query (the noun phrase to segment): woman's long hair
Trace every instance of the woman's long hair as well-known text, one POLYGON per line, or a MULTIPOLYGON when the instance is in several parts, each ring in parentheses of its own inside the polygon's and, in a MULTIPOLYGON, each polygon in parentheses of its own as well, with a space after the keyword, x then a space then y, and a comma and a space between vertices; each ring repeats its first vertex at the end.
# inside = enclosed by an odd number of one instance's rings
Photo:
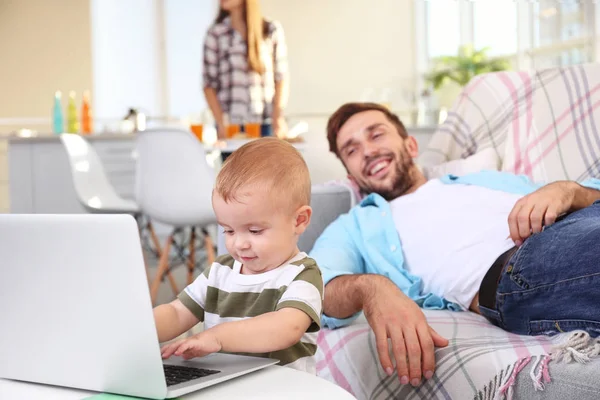
MULTIPOLYGON (((258 0, 245 0, 243 13, 246 25, 247 62, 250 69, 258 73, 263 74, 266 68, 260 58, 260 45, 265 37, 268 33, 268 24, 263 18, 261 14, 258 0)), ((215 22, 220 23, 229 15, 229 11, 220 8, 218 15, 215 22)))

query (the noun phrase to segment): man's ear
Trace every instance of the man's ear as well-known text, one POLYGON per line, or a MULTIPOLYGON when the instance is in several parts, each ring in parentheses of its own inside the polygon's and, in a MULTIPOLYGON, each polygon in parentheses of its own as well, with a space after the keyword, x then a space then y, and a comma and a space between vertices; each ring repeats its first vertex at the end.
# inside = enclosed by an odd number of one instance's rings
POLYGON ((310 223, 311 218, 312 214, 312 208, 309 206, 302 206, 296 211, 295 216, 295 231, 297 235, 301 235, 307 228, 310 223))
POLYGON ((419 154, 418 142, 417 141, 413 136, 408 136, 408 137, 404 139, 404 144, 406 149, 408 153, 412 158, 416 158, 419 154))

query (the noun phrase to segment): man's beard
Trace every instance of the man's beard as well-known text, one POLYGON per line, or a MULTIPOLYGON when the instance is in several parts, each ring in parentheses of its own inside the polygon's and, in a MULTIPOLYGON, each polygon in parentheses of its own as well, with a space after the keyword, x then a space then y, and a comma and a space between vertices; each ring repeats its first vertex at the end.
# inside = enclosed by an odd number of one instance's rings
MULTIPOLYGON (((376 193, 380 195, 388 201, 394 200, 408 192, 413 186, 415 182, 414 172, 414 164, 413 159, 400 149, 395 160, 395 169, 387 173, 394 174, 391 186, 386 183, 377 182, 373 184, 366 182, 359 182, 357 179, 357 184, 362 193, 366 195, 372 193, 376 193)), ((385 156, 393 156, 392 152, 371 157, 365 161, 367 165, 375 159, 385 156)))

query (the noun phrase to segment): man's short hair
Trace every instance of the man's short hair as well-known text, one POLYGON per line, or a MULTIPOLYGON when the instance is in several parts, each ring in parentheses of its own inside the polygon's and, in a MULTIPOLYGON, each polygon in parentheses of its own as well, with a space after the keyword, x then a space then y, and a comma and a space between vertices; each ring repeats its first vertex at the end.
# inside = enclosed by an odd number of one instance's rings
POLYGON ((232 153, 226 160, 217 176, 214 191, 226 202, 237 201, 250 186, 266 191, 283 206, 295 209, 305 205, 310 205, 311 191, 311 183, 308 168, 304 159, 297 149, 287 142, 276 138, 261 138, 247 143, 232 153))
POLYGON ((340 158, 339 150, 337 146, 337 136, 342 126, 354 115, 362 112, 374 110, 382 112, 386 117, 396 128, 401 137, 406 138, 408 137, 405 127, 396 114, 392 113, 388 108, 380 104, 365 102, 351 102, 343 105, 335 111, 333 115, 329 118, 327 126, 327 135, 330 151, 340 158))

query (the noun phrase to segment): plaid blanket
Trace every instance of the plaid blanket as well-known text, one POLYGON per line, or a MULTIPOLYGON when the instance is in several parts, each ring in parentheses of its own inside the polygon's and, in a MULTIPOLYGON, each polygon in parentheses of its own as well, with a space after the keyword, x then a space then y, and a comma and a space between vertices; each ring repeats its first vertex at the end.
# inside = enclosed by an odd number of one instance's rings
POLYGON ((511 397, 515 379, 525 366, 529 366, 531 384, 541 391, 551 380, 548 370, 551 349, 568 339, 571 334, 561 334, 553 337, 541 336, 536 337, 515 335, 494 326, 484 318, 471 312, 460 312, 432 310, 424 310, 428 322, 436 331, 450 340, 448 347, 436 349, 436 371, 433 378, 416 388, 409 385, 401 385, 396 374, 388 377, 380 366, 373 333, 363 316, 348 327, 335 330, 323 329, 318 337, 317 374, 321 377, 337 384, 359 399, 468 399, 491 400, 501 396, 511 397))
POLYGON ((477 76, 463 90, 444 123, 436 130, 427 148, 419 157, 419 164, 423 166, 437 165, 448 161, 467 157, 485 148, 493 148, 502 162, 502 170, 525 175, 538 182, 548 182, 565 179, 579 181, 592 177, 600 177, 600 136, 597 121, 600 116, 600 65, 591 64, 532 71, 491 73, 477 76))

